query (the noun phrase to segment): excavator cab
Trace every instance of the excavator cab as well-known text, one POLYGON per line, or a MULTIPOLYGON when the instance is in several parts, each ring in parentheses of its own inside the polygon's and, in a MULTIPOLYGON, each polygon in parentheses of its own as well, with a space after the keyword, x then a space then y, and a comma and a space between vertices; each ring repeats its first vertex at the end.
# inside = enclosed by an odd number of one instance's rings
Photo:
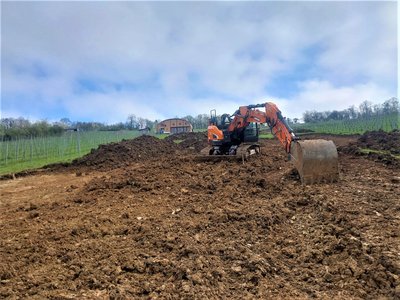
POLYGON ((213 125, 218 127, 218 119, 216 114, 216 110, 214 109, 210 111, 210 116, 209 125, 213 125))
POLYGON ((250 125, 246 127, 243 131, 243 142, 246 143, 253 143, 258 142, 259 138, 259 133, 260 125, 257 123, 250 123, 250 125))

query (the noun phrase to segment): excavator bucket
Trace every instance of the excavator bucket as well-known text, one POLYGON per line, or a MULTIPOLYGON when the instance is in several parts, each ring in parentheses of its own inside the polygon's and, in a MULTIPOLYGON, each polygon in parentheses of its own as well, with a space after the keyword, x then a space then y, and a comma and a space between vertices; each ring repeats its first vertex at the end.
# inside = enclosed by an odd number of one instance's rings
POLYGON ((338 162, 338 153, 335 144, 331 141, 318 139, 314 140, 294 141, 291 146, 291 157, 294 164, 299 173, 302 184, 310 184, 322 182, 332 182, 337 181, 339 177, 338 162))

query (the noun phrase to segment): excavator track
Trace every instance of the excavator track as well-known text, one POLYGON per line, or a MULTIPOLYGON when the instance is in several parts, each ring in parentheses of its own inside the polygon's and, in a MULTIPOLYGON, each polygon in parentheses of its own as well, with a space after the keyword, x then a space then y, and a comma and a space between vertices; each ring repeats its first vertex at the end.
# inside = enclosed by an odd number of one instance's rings
POLYGON ((260 153, 260 145, 258 144, 246 144, 244 143, 239 146, 236 152, 236 155, 237 159, 241 159, 243 161, 247 160, 250 156, 255 155, 260 153))
POLYGON ((249 144, 243 143, 236 149, 236 153, 235 154, 227 155, 229 154, 222 155, 218 155, 212 154, 214 148, 212 147, 207 147, 201 150, 200 155, 196 158, 200 161, 208 161, 237 160, 246 161, 250 156, 255 155, 260 153, 260 145, 258 144, 249 144))

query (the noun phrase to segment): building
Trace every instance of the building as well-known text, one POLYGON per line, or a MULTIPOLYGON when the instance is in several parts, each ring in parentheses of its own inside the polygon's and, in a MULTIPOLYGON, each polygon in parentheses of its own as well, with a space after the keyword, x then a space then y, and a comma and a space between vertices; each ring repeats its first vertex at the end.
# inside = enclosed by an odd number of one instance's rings
POLYGON ((157 124, 157 133, 172 133, 170 134, 185 132, 191 132, 193 131, 193 127, 190 123, 190 122, 184 119, 174 118, 170 119, 167 119, 157 124))

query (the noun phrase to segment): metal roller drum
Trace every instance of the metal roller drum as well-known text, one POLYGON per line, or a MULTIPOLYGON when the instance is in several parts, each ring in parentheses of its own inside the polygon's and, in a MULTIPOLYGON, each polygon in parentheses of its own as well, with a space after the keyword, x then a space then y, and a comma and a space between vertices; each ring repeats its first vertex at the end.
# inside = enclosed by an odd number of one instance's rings
POLYGON ((294 164, 299 173, 302 184, 310 184, 324 182, 336 182, 339 178, 338 156, 337 149, 333 141, 330 141, 318 139, 319 140, 312 140, 296 141, 292 143, 290 153, 294 164))

